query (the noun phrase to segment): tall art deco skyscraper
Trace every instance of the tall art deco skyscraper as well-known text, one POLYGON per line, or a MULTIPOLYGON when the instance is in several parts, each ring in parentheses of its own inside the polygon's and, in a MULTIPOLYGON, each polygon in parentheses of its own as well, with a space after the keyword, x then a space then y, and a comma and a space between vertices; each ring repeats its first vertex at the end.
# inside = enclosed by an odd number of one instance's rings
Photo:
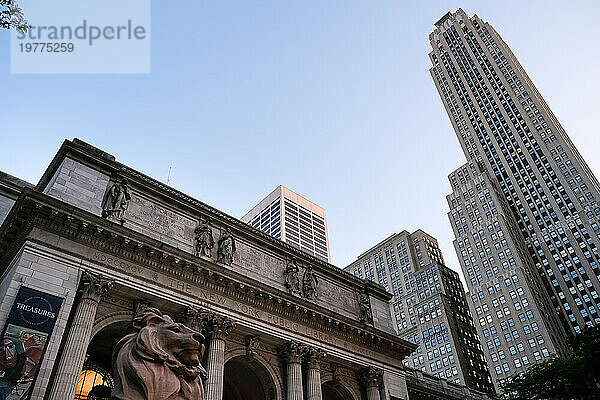
POLYGON ((600 276, 598 248, 599 243, 600 191, 597 180, 508 46, 490 24, 475 16, 469 17, 461 9, 442 17, 429 37, 432 48, 430 58, 433 65, 430 71, 468 162, 449 176, 453 192, 448 198, 450 219, 456 236, 455 245, 470 292, 470 304, 492 372, 499 381, 525 367, 565 348, 565 332, 579 332, 583 327, 600 323, 600 276))

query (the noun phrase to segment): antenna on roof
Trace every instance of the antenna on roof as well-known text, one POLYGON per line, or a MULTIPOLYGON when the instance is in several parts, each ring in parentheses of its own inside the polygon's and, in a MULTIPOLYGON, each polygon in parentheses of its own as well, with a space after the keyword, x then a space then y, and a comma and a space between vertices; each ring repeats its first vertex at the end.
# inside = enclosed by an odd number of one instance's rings
POLYGON ((167 185, 170 185, 170 178, 172 167, 173 166, 169 166, 169 169, 167 179, 166 181, 167 185))

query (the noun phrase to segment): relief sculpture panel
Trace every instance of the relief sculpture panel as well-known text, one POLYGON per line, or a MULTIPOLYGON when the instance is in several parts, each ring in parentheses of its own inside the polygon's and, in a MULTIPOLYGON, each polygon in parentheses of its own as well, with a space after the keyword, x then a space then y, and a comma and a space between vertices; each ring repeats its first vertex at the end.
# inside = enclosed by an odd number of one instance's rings
POLYGON ((348 288, 340 286, 339 283, 332 282, 323 277, 319 283, 319 303, 324 306, 348 317, 356 319, 358 317, 359 313, 354 297, 354 292, 348 288))
POLYGON ((131 197, 127 212, 127 221, 126 226, 131 229, 136 230, 149 236, 191 253, 194 253, 194 231, 197 225, 197 220, 179 212, 174 211, 134 192, 131 197))
POLYGON ((283 279, 283 274, 285 270, 285 264, 283 260, 278 259, 251 246, 238 240, 237 245, 237 256, 239 259, 234 260, 243 268, 238 268, 237 271, 251 278, 264 282, 281 290, 285 290, 283 279))

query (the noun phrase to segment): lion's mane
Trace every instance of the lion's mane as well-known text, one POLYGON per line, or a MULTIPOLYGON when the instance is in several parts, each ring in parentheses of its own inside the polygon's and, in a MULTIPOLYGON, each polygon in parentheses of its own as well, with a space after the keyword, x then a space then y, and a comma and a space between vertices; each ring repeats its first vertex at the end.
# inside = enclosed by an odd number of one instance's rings
POLYGON ((172 319, 167 315, 163 315, 158 309, 148 308, 136 316, 133 321, 133 332, 127 335, 117 343, 113 353, 113 366, 115 386, 112 394, 113 399, 124 400, 171 400, 204 399, 204 391, 201 379, 206 377, 206 371, 200 365, 192 367, 186 366, 162 348, 157 327, 162 324, 172 324, 172 319))

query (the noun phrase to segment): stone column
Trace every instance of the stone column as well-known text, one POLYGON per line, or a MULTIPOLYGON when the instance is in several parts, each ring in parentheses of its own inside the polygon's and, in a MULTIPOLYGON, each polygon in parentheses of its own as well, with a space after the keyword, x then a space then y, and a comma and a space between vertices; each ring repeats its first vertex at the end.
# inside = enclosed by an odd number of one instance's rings
POLYGON ((380 392, 379 388, 382 383, 383 379, 383 370, 373 367, 366 367, 359 371, 358 376, 366 391, 367 396, 367 400, 380 400, 380 392))
POLYGON ((230 333, 234 325, 233 321, 228 317, 205 311, 199 311, 189 307, 186 311, 186 316, 188 320, 193 319, 195 323, 190 323, 190 326, 205 333, 207 340, 207 363, 206 368, 208 377, 204 384, 206 400, 222 400, 223 392, 224 361, 225 343, 225 339, 230 333))
POLYGON ((80 283, 80 290, 81 294, 64 347, 60 355, 53 385, 50 393, 49 400, 73 400, 76 388, 84 363, 98 306, 101 296, 113 287, 114 281, 106 278, 101 275, 84 271, 80 283))
POLYGON ((305 356, 307 364, 307 373, 306 396, 306 400, 322 400, 320 369, 320 362, 325 357, 326 353, 314 347, 306 346, 305 351, 305 356))
POLYGON ((287 396, 286 400, 304 400, 303 396, 302 375, 302 358, 303 346, 296 342, 290 341, 280 348, 280 353, 286 364, 287 386, 287 396))

